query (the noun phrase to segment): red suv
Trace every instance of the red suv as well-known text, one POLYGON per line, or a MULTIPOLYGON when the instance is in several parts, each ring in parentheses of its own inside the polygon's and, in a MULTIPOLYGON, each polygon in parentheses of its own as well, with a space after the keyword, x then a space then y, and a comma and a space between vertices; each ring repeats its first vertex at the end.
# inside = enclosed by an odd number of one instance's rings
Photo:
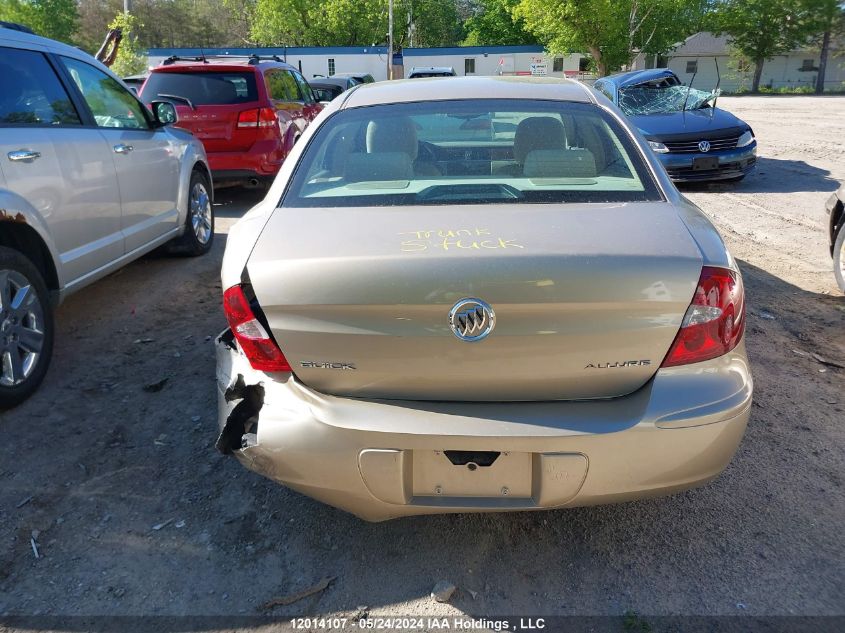
POLYGON ((234 181, 257 185, 269 185, 294 144, 310 122, 322 109, 302 75, 293 67, 276 58, 261 58, 254 56, 242 61, 207 57, 187 58, 170 57, 153 70, 138 94, 147 105, 156 100, 168 100, 175 104, 179 117, 177 125, 190 131, 204 143, 215 184, 234 181))

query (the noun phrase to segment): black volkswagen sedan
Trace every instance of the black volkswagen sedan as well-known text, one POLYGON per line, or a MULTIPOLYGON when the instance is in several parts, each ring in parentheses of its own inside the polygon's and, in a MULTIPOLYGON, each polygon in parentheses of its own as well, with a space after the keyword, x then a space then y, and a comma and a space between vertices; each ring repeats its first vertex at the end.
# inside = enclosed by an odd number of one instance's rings
POLYGON ((715 106, 719 91, 706 92, 684 85, 672 71, 664 68, 616 74, 596 81, 593 87, 606 96, 621 109, 643 134, 652 150, 657 154, 673 181, 741 180, 755 166, 757 145, 753 131, 750 126, 732 114, 715 106))

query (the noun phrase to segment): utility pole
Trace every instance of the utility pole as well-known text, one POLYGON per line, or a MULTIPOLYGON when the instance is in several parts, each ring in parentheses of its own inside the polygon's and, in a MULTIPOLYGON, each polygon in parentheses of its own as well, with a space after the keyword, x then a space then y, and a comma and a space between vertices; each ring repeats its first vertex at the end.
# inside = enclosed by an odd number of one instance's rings
POLYGON ((388 13, 388 43, 387 66, 387 76, 388 80, 393 80, 393 4, 393 0, 389 0, 388 13))
POLYGON ((131 0, 123 0, 124 11, 125 15, 131 13, 131 0))

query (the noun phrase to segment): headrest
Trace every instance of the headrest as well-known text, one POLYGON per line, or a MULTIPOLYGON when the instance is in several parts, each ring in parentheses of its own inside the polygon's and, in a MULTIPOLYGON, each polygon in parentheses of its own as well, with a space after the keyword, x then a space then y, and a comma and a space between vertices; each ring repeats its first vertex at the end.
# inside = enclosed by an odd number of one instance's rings
POLYGON ((528 153, 523 168, 523 175, 532 178, 594 178, 597 174, 594 155, 586 149, 566 149, 564 150, 534 150, 528 153))
POLYGON ((517 163, 524 164, 527 154, 533 150, 554 149, 561 150, 566 147, 566 137, 564 128, 559 119, 548 116, 534 116, 522 120, 517 127, 514 139, 514 157, 517 163))
POLYGON ((350 153, 345 161, 344 178, 350 182, 375 181, 409 180, 413 179, 413 169, 411 159, 405 152, 395 152, 365 153, 350 153))
POLYGON ((416 127, 410 118, 403 116, 399 117, 393 117, 368 122, 366 136, 366 148, 368 153, 403 152, 409 156, 412 162, 416 159, 418 150, 416 127))

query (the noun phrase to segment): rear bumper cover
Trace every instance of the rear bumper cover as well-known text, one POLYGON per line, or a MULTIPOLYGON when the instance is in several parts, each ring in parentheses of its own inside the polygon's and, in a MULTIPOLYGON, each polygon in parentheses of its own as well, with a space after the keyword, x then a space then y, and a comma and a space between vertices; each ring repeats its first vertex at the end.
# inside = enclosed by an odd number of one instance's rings
POLYGON ((277 174, 285 157, 285 150, 283 142, 279 139, 258 141, 249 150, 226 152, 207 152, 210 168, 216 179, 220 178, 227 173, 235 174, 237 173, 248 174, 252 177, 271 177, 277 174))
POLYGON ((732 353, 708 362, 662 370, 645 386, 629 396, 602 401, 515 403, 458 403, 364 400, 317 394, 288 374, 270 375, 256 372, 225 334, 217 340, 217 376, 220 430, 243 444, 232 452, 244 466, 291 488, 371 521, 427 513, 523 510, 602 504, 671 493, 708 482, 726 467, 740 443, 749 417, 753 386, 743 342, 732 353), (500 453, 491 466, 472 469, 450 463, 443 451, 483 451, 500 453))

